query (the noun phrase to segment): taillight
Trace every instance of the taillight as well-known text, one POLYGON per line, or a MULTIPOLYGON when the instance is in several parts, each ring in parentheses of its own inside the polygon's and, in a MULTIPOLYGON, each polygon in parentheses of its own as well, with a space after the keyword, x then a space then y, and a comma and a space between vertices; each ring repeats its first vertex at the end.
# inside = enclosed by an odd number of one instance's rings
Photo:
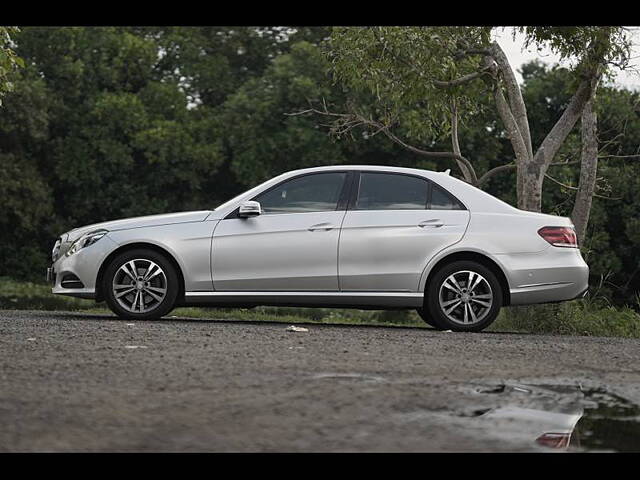
POLYGON ((571 437, 571 433, 545 433, 536 439, 536 443, 543 446, 551 448, 561 448, 565 449, 569 447, 571 437))
POLYGON ((549 243, 554 246, 561 247, 571 247, 576 248, 578 247, 577 238, 573 227, 559 227, 547 226, 538 230, 538 234, 549 243))

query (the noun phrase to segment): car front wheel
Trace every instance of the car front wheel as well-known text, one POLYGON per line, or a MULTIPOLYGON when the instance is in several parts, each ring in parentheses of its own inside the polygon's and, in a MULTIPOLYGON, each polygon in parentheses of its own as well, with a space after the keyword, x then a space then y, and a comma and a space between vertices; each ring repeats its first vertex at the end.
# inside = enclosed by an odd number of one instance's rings
POLYGON ((445 266, 438 270, 430 282, 425 297, 425 306, 426 312, 437 328, 445 330, 460 331, 481 331, 490 325, 496 318, 502 305, 502 288, 494 273, 484 265, 471 261, 457 261, 445 266))
POLYGON ((112 311, 121 318, 145 320, 159 318, 167 314, 173 309, 179 289, 178 284, 178 277, 174 267, 164 256, 152 250, 138 249, 119 254, 107 267, 103 279, 103 290, 105 294, 105 300, 112 311))

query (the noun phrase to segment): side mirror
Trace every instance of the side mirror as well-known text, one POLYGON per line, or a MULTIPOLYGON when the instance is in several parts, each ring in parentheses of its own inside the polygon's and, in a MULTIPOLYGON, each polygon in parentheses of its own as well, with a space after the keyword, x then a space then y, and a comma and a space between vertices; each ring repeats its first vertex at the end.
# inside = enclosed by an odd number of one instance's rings
POLYGON ((245 218, 254 217, 262 214, 262 211, 260 203, 256 201, 245 201, 240 205, 238 213, 238 217, 245 218))

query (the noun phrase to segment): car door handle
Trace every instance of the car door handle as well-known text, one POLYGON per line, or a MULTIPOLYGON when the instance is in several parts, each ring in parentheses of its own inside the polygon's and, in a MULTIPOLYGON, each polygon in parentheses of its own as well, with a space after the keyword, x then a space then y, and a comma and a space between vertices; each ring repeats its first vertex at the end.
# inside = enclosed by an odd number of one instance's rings
POLYGON ((319 224, 313 225, 308 228, 309 231, 328 231, 333 229, 337 227, 329 223, 321 223, 319 224))
POLYGON ((436 228, 444 226, 444 222, 443 222, 439 219, 430 219, 432 220, 427 220, 423 221, 418 224, 418 227, 423 228, 428 227, 432 227, 436 228))

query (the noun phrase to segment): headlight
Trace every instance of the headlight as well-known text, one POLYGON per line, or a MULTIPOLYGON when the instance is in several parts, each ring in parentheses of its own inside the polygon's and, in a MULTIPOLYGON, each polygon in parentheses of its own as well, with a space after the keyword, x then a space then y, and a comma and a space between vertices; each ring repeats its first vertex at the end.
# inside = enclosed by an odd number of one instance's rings
POLYGON ((95 243, 109 232, 106 230, 97 230, 83 235, 77 240, 73 243, 66 253, 66 257, 72 255, 78 252, 78 251, 95 243))
POLYGON ((54 262, 55 263, 59 256, 61 243, 61 239, 59 238, 58 238, 55 243, 52 252, 52 262, 54 262))

